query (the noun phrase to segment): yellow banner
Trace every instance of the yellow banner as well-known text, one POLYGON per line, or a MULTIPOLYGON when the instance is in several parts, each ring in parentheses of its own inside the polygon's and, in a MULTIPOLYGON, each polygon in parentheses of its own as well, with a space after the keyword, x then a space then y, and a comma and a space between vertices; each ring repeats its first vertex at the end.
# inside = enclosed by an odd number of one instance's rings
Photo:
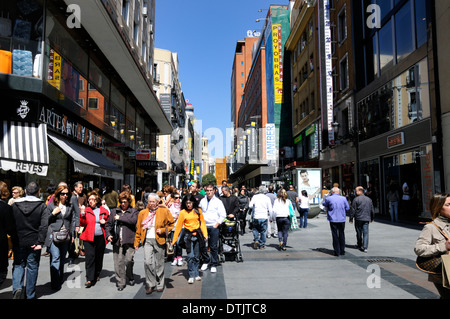
POLYGON ((56 52, 52 49, 50 49, 49 63, 48 68, 48 82, 53 86, 59 90, 60 90, 61 76, 61 56, 56 52))
POLYGON ((274 97, 274 103, 283 103, 283 63, 281 33, 281 24, 274 24, 272 27, 273 54, 273 61, 274 97))

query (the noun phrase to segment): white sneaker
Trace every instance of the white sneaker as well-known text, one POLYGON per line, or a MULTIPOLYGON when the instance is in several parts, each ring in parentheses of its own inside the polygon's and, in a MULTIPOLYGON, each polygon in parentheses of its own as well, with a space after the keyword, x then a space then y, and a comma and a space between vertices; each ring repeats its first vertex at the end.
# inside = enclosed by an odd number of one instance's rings
POLYGON ((204 271, 208 268, 208 264, 204 264, 201 266, 201 270, 204 271))
POLYGON ((194 278, 189 278, 188 281, 189 284, 193 284, 194 282, 194 278))
POLYGON ((211 267, 211 271, 210 269, 211 273, 216 273, 217 270, 216 267, 211 267))
POLYGON ((182 266, 183 264, 183 262, 182 258, 178 258, 178 263, 177 264, 178 266, 182 266))
POLYGON ((171 264, 173 266, 177 265, 177 259, 175 258, 171 264))
POLYGON ((201 277, 200 276, 196 276, 198 277, 195 277, 196 282, 197 281, 201 281, 201 277))

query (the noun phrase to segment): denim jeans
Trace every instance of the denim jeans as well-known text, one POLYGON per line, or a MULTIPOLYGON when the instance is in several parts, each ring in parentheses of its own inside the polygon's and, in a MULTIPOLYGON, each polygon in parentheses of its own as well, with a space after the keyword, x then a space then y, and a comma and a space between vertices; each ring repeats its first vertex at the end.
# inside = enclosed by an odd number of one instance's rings
POLYGON ((366 250, 368 248, 369 234, 369 222, 367 221, 361 221, 355 220, 355 227, 357 240, 357 244, 358 248, 366 250))
POLYGON ((217 267, 218 263, 218 249, 219 231, 219 227, 215 228, 212 226, 207 226, 208 238, 207 242, 208 242, 202 250, 201 254, 202 262, 205 264, 210 264, 211 267, 217 267), (208 246, 210 251, 210 257, 208 254, 208 246))
POLYGON ((391 222, 398 221, 398 202, 389 202, 389 213, 390 211, 391 222))
POLYGON ((21 247, 14 251, 14 261, 12 277, 13 289, 13 295, 18 289, 22 289, 24 285, 24 281, 25 273, 26 271, 26 295, 27 299, 36 299, 35 291, 39 268, 40 258, 41 254, 41 250, 35 250, 32 248, 27 248, 21 247))
POLYGON ((64 264, 66 259, 66 255, 70 244, 70 242, 64 242, 56 244, 52 242, 49 249, 50 255, 50 266, 51 288, 54 289, 60 289, 63 281, 64 271, 64 264))
POLYGON ((278 231, 278 238, 283 247, 286 247, 287 241, 288 233, 290 226, 290 221, 289 217, 277 217, 276 220, 278 231))
POLYGON ((264 247, 266 242, 267 225, 268 221, 267 219, 254 219, 253 226, 253 230, 254 242, 258 242, 259 243, 259 247, 264 247))
POLYGON ((188 268, 189 278, 194 278, 199 276, 199 269, 198 271, 200 261, 199 250, 199 242, 197 238, 198 237, 191 237, 191 247, 190 251, 187 255, 187 264, 188 268))
POLYGON ((301 229, 302 227, 305 228, 307 227, 307 217, 309 212, 309 208, 300 208, 299 213, 300 217, 300 221, 299 226, 301 229))

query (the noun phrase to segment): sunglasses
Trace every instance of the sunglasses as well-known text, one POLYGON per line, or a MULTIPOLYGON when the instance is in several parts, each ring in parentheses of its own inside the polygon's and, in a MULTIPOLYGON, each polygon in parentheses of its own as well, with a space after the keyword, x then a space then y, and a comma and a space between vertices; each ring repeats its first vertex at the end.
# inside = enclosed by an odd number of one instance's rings
POLYGON ((67 196, 70 194, 67 192, 64 192, 60 193, 60 196, 67 196))

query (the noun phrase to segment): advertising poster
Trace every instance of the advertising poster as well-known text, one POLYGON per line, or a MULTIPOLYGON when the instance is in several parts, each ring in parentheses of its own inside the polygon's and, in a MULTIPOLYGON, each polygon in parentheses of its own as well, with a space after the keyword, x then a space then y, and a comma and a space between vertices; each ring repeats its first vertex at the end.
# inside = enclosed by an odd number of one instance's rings
POLYGON ((300 197, 303 190, 305 190, 309 199, 310 204, 319 204, 321 200, 321 191, 322 187, 321 180, 322 173, 320 168, 298 168, 297 171, 297 192, 300 197))

